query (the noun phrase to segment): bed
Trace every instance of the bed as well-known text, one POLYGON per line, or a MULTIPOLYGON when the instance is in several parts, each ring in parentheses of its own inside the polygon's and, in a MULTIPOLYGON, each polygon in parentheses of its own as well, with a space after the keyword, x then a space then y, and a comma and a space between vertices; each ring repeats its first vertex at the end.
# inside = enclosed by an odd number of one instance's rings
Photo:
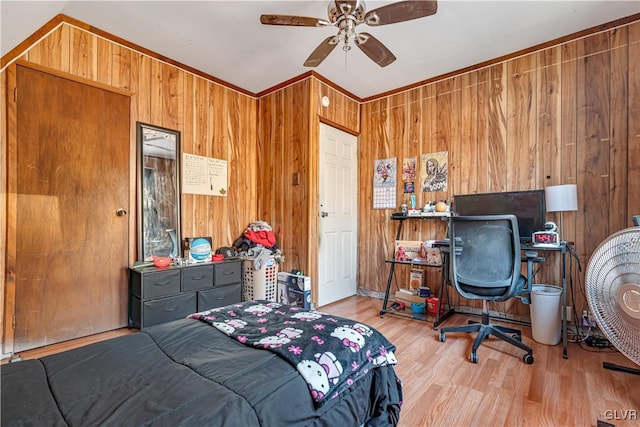
POLYGON ((392 426, 398 423, 402 396, 400 380, 395 375, 393 345, 372 328, 350 320, 322 313, 264 301, 250 301, 196 314, 188 318, 148 328, 141 331, 45 357, 2 365, 1 370, 2 425, 67 426, 124 425, 197 426, 392 426))

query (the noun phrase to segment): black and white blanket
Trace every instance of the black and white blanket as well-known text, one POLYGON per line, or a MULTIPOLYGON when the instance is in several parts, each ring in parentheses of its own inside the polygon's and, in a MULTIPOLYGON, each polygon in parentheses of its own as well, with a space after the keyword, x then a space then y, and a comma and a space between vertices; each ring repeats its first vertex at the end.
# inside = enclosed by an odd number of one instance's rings
POLYGON ((369 326, 350 320, 318 311, 308 311, 299 307, 264 301, 247 301, 240 303, 193 314, 188 316, 210 324, 229 336, 246 345, 269 350, 277 354, 295 367, 305 380, 315 403, 320 406, 347 389, 370 370, 376 367, 397 363, 394 354, 395 348, 383 335, 369 326))

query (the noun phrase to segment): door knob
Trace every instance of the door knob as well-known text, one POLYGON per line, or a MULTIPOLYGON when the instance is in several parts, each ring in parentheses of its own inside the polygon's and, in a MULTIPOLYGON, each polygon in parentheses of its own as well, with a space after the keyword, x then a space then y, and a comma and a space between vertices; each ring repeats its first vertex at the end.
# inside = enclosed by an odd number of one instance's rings
POLYGON ((322 211, 320 214, 321 218, 322 216, 323 218, 328 216, 328 212, 322 211))
POLYGON ((126 209, 120 208, 116 210, 116 215, 119 216, 125 216, 127 213, 126 209))

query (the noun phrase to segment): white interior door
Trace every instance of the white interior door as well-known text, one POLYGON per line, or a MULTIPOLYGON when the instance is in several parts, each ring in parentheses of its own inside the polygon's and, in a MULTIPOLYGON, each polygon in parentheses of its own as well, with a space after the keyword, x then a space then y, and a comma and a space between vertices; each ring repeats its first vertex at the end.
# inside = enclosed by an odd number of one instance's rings
POLYGON ((357 137, 321 123, 320 128, 320 174, 319 181, 320 199, 319 226, 320 242, 319 246, 318 307, 356 294, 357 244, 357 137))

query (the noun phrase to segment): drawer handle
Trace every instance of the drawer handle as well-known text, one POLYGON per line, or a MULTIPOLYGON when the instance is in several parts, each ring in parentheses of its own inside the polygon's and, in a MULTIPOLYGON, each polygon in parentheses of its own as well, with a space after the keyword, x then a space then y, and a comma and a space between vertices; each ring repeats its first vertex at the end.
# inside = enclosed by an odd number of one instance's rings
POLYGON ((177 308, 178 307, 175 307, 171 308, 167 308, 166 307, 165 312, 171 312, 176 310, 177 308))
POLYGON ((171 282, 158 282, 153 284, 155 285, 153 286, 166 286, 171 284, 171 282))
POLYGON ((190 279, 192 280, 202 280, 207 276, 199 276, 195 277, 195 276, 190 279))
POLYGON ((228 271, 223 273, 225 274, 223 275, 230 275, 234 274, 234 271, 228 271))

